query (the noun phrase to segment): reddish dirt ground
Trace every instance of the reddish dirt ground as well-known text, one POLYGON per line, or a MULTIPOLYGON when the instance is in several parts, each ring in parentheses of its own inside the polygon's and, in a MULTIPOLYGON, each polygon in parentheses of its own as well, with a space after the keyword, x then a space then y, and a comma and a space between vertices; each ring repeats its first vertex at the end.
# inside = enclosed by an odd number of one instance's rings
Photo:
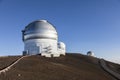
MULTIPOLYGON (((99 59, 92 57, 87 56, 79 54, 71 53, 73 54, 68 53, 70 54, 66 54, 66 56, 62 56, 57 58, 48 58, 42 57, 39 55, 31 56, 24 58, 21 60, 8 71, 5 73, 0 75, 0 80, 117 80, 115 79, 101 68, 99 64, 99 59)), ((111 68, 115 70, 118 68, 120 68, 120 65, 116 66, 118 67, 111 68)), ((4 61, 8 66, 10 63, 9 61, 8 65, 6 61, 6 60, 1 60, 4 61)), ((16 60, 16 57, 15 57, 13 61, 11 61, 11 63, 15 60, 16 60)), ((3 64, 1 63, 0 63, 1 66, 3 64)), ((113 66, 114 66, 113 62, 111 65, 113 64, 113 66)))

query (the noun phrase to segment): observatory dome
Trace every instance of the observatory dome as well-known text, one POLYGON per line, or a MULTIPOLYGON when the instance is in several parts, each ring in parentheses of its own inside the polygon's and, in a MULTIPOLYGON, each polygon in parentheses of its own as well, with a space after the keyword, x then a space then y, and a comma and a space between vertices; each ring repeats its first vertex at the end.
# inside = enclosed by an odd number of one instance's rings
POLYGON ((24 29, 23 31, 22 29, 22 37, 24 44, 24 48, 23 55, 32 55, 41 54, 41 56, 50 57, 59 57, 61 55, 65 55, 65 44, 62 42, 58 43, 58 35, 56 30, 54 26, 46 20, 36 20, 38 21, 34 21, 28 24, 24 29))
POLYGON ((22 35, 25 35, 23 40, 36 39, 40 39, 42 38, 47 39, 45 38, 49 39, 53 39, 57 40, 57 36, 58 38, 57 33, 55 27, 46 20, 39 20, 32 22, 26 26, 24 30, 23 31, 24 34, 22 35))
POLYGON ((94 56, 94 53, 92 51, 88 51, 87 54, 89 56, 94 56))
POLYGON ((65 44, 63 42, 59 42, 58 45, 58 47, 62 49, 63 48, 64 49, 65 48, 65 44))

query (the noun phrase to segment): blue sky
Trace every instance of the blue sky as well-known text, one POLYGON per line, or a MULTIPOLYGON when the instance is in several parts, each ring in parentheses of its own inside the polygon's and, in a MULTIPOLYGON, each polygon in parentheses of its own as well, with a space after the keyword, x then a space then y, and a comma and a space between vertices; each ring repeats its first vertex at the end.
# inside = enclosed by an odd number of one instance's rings
POLYGON ((120 0, 0 0, 0 55, 15 55, 22 54, 21 52, 23 51, 24 45, 21 36, 22 36, 21 31, 27 24, 35 20, 41 19, 45 19, 52 23, 56 28, 58 32, 59 37, 59 41, 62 41, 66 43, 67 51, 68 52, 78 52, 84 54, 86 54, 87 51, 92 50, 95 54, 98 57, 102 57, 107 59, 116 60, 120 60, 120 0))

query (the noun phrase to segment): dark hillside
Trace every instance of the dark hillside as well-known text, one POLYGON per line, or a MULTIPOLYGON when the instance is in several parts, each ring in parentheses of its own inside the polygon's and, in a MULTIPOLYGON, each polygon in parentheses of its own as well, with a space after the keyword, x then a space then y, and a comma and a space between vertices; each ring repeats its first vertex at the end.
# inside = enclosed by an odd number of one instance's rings
POLYGON ((5 57, 0 57, 0 70, 8 66, 21 57, 19 56, 7 56, 5 57))
POLYGON ((0 76, 0 80, 117 80, 115 79, 101 68, 99 64, 99 59, 93 57, 89 57, 84 55, 78 54, 67 54, 66 56, 62 56, 58 58, 48 58, 42 57, 38 55, 34 56, 31 56, 24 58, 21 60, 8 71, 4 74, 1 74, 0 76))

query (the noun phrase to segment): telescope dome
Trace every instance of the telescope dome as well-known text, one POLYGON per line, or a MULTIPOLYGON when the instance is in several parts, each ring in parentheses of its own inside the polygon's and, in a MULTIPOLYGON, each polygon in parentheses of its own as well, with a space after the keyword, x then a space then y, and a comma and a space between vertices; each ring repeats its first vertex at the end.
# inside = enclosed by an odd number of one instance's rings
POLYGON ((64 49, 65 49, 65 44, 63 42, 59 42, 58 45, 59 48, 64 49))
POLYGON ((94 53, 92 51, 88 51, 87 54, 89 56, 94 56, 94 53))
POLYGON ((47 39, 45 38, 50 39, 56 39, 57 41, 57 36, 58 38, 57 33, 55 27, 50 23, 46 20, 36 20, 38 21, 34 21, 27 25, 23 31, 24 39, 24 40, 35 39, 40 39, 42 38, 47 39))

